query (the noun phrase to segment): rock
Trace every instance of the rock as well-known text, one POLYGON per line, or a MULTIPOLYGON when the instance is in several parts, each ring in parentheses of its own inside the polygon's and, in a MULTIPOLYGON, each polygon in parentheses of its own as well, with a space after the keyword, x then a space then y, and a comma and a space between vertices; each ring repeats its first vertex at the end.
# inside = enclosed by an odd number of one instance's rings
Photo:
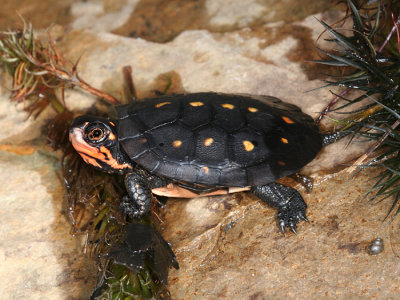
POLYGON ((385 298, 393 298, 395 293, 400 287, 397 281, 392 281, 392 272, 396 272, 398 256, 400 252, 397 245, 396 252, 386 251, 380 254, 385 257, 372 258, 364 249, 376 235, 383 234, 383 239, 395 240, 390 236, 397 236, 400 229, 398 224, 391 228, 382 225, 384 214, 389 208, 390 203, 384 202, 372 208, 364 202, 359 201, 364 191, 370 186, 368 173, 351 179, 344 169, 343 171, 329 176, 316 178, 313 192, 309 194, 302 193, 308 205, 307 213, 311 223, 299 223, 297 236, 289 232, 284 235, 276 227, 275 211, 267 207, 254 196, 247 194, 236 194, 223 197, 203 198, 192 200, 168 200, 165 212, 165 223, 164 238, 172 244, 180 265, 180 270, 170 270, 169 287, 173 299, 268 299, 272 298, 299 299, 344 299, 369 297, 374 295, 385 298))
POLYGON ((59 158, 47 150, 43 150, 37 146, 25 147, 19 146, 7 147, 1 142, 0 147, 0 180, 1 184, 0 195, 2 207, 0 213, 2 224, 0 228, 0 274, 1 278, 0 287, 3 299, 80 299, 88 297, 95 283, 97 269, 92 259, 83 255, 81 240, 70 235, 70 225, 62 208, 65 191, 60 180, 60 169, 59 158))

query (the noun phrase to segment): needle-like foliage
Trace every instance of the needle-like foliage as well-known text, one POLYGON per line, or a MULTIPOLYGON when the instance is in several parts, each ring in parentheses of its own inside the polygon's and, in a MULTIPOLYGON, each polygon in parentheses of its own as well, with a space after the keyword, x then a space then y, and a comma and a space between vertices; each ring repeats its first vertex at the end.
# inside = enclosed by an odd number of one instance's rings
POLYGON ((338 67, 340 76, 326 82, 325 87, 339 86, 344 88, 328 106, 321 115, 318 121, 329 111, 334 111, 339 113, 344 109, 351 109, 346 118, 341 121, 339 125, 346 129, 351 127, 354 123, 361 123, 365 127, 361 131, 357 128, 357 133, 367 139, 376 141, 372 147, 354 163, 362 170, 371 167, 383 167, 384 171, 377 179, 370 191, 366 193, 371 201, 381 201, 387 198, 393 199, 393 203, 389 214, 393 212, 393 217, 400 213, 399 201, 400 197, 400 126, 400 36, 399 32, 400 22, 400 1, 396 0, 386 1, 348 1, 342 1, 347 7, 347 15, 339 24, 343 25, 349 19, 352 23, 352 29, 345 29, 331 26, 321 21, 320 22, 330 37, 328 40, 334 45, 335 50, 328 51, 320 49, 322 53, 326 58, 316 62, 338 67), (333 108, 340 98, 345 104, 333 108), (357 96, 352 98, 350 93, 354 90, 358 90, 357 96))

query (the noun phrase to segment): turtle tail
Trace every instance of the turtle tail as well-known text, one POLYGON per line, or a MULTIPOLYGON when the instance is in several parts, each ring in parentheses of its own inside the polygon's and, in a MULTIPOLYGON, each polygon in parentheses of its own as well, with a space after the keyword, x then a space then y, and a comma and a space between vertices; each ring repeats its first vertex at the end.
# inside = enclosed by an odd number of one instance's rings
POLYGON ((358 131, 362 126, 363 125, 357 124, 353 126, 352 126, 346 130, 343 131, 339 131, 331 133, 322 134, 322 140, 323 146, 325 146, 333 143, 351 134, 357 133, 358 131))
POLYGON ((344 131, 342 132, 335 132, 326 134, 322 134, 322 140, 323 146, 325 146, 333 143, 345 137, 351 133, 351 131, 344 131))

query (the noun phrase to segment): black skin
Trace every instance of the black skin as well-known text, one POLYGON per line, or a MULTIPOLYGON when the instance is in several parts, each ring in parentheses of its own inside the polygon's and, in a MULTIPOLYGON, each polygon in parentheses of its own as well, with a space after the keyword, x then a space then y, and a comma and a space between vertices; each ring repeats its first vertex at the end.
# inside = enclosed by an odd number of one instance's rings
MULTIPOLYGON (((101 166, 101 170, 111 173, 112 172, 126 173, 125 184, 128 195, 124 197, 121 204, 121 208, 125 214, 133 218, 138 218, 142 217, 148 213, 150 209, 152 198, 152 189, 166 186, 171 181, 165 178, 154 175, 134 164, 119 147, 117 140, 111 141, 107 140, 100 142, 92 142, 85 134, 84 139, 92 146, 100 147, 106 143, 106 147, 111 151, 119 163, 130 163, 134 169, 114 170, 108 165, 99 160, 98 162, 101 166)), ((278 226, 284 234, 286 228, 288 227, 296 234, 296 224, 301 220, 308 221, 306 217, 306 204, 297 190, 274 182, 264 185, 251 187, 251 191, 263 201, 272 207, 278 210, 277 217, 278 226)), ((71 132, 76 128, 81 128, 86 135, 85 123, 96 120, 96 124, 103 123, 107 124, 110 122, 102 119, 84 116, 75 119, 71 127, 71 132)), ((322 136, 324 145, 332 143, 349 133, 331 133, 322 136)), ((177 183, 187 188, 200 194, 206 192, 208 192, 215 187, 199 187, 183 183, 177 183)), ((116 131, 115 126, 106 125, 106 129, 111 131, 116 135, 116 131)), ((89 124, 90 129, 92 131, 93 125, 89 124)))
POLYGON ((307 206, 302 197, 296 189, 288 187, 278 183, 269 183, 271 184, 260 186, 252 187, 251 190, 255 195, 272 207, 278 209, 277 217, 278 225, 283 233, 284 233, 287 226, 296 234, 296 224, 301 220, 309 221, 307 220, 305 212, 307 206))
POLYGON ((142 169, 136 167, 135 171, 137 172, 128 173, 125 178, 125 186, 128 193, 128 196, 123 197, 121 204, 121 208, 125 214, 133 218, 139 218, 145 215, 149 212, 151 204, 152 198, 152 189, 166 186, 170 182, 160 177, 153 175, 142 169))
POLYGON ((305 175, 298 173, 297 173, 287 176, 291 178, 294 180, 299 183, 305 188, 307 193, 309 193, 312 191, 313 187, 313 183, 311 178, 305 175))

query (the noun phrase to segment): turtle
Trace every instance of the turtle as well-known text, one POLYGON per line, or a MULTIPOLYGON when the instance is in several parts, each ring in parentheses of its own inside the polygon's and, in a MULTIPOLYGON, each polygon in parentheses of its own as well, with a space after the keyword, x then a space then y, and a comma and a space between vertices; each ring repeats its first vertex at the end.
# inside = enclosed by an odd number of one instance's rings
POLYGON ((306 204, 301 195, 296 189, 275 182, 276 180, 297 172, 316 157, 323 146, 341 138, 341 133, 320 134, 319 130, 312 118, 295 105, 284 102, 272 96, 207 92, 185 94, 165 95, 132 102, 128 104, 116 106, 117 119, 112 119, 87 115, 77 117, 72 121, 70 129, 70 141, 85 162, 105 172, 125 174, 125 184, 128 195, 122 198, 120 206, 122 211, 131 218, 141 218, 149 212, 153 194, 171 197, 189 198, 225 194, 241 191, 250 191, 276 210, 278 226, 284 234, 287 228, 296 233, 296 224, 302 220, 307 221, 306 212, 306 204))

